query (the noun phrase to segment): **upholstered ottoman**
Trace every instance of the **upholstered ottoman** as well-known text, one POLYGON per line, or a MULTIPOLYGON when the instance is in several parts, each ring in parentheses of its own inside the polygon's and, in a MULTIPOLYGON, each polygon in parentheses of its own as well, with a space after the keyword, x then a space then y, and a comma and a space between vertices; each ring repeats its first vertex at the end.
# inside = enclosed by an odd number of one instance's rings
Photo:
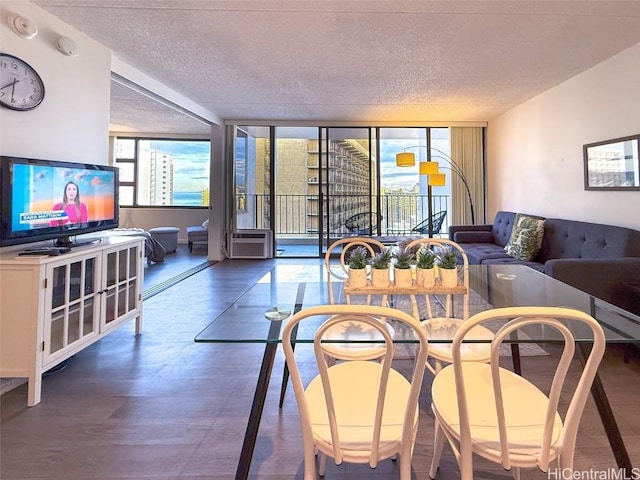
POLYGON ((150 235, 162 245, 167 253, 174 253, 177 249, 179 227, 156 227, 149 230, 150 235))
POLYGON ((188 226, 186 229, 188 244, 189 252, 192 252, 193 246, 195 244, 208 244, 208 228, 199 225, 197 226, 188 226))

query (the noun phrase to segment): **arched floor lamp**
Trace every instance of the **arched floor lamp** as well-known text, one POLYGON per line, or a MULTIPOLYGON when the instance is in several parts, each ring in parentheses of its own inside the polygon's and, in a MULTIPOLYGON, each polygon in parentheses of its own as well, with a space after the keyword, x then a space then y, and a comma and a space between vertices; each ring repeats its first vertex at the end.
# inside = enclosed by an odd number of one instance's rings
POLYGON ((412 148, 423 148, 427 149, 427 161, 421 161, 419 164, 419 175, 427 175, 428 213, 428 230, 430 239, 433 235, 432 212, 432 186, 445 186, 446 182, 446 175, 439 170, 440 167, 438 162, 431 161, 431 150, 437 153, 436 157, 442 159, 449 164, 449 170, 457 174, 460 178, 465 187, 469 201, 472 224, 475 224, 475 212, 472 197, 468 183, 461 169, 453 160, 450 156, 438 149, 433 147, 428 148, 423 145, 416 145, 403 148, 403 152, 396 154, 396 166, 401 167, 410 167, 415 165, 415 153, 405 151, 412 148))

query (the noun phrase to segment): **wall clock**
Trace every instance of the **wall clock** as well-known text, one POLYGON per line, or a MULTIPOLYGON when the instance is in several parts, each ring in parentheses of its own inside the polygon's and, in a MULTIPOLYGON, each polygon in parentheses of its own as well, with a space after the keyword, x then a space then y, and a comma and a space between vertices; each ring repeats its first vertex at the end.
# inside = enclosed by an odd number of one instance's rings
POLYGON ((45 93, 44 84, 36 70, 23 60, 10 54, 0 53, 0 105, 13 110, 20 111, 26 111, 34 109, 42 102, 45 93))

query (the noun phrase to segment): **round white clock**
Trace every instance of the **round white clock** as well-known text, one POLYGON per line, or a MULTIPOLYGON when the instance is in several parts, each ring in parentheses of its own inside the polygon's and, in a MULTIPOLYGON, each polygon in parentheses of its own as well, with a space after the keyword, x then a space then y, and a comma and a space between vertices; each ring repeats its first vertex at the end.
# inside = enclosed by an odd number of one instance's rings
POLYGON ((22 59, 6 53, 0 53, 0 105, 13 110, 20 111, 27 111, 35 108, 42 102, 45 93, 44 84, 41 78, 34 68, 22 59))

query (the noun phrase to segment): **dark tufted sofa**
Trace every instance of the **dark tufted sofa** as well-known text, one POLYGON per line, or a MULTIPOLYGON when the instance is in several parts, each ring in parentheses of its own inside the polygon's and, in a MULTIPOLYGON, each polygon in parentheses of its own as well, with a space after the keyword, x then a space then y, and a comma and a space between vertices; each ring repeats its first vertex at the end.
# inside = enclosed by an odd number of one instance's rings
POLYGON ((449 227, 449 238, 461 245, 468 257, 470 264, 523 264, 540 271, 602 299, 638 314, 637 290, 640 280, 640 232, 622 227, 553 218, 546 218, 541 249, 532 261, 523 261, 510 257, 503 248, 509 242, 516 212, 500 211, 496 214, 493 224, 465 226, 453 225, 449 227))

